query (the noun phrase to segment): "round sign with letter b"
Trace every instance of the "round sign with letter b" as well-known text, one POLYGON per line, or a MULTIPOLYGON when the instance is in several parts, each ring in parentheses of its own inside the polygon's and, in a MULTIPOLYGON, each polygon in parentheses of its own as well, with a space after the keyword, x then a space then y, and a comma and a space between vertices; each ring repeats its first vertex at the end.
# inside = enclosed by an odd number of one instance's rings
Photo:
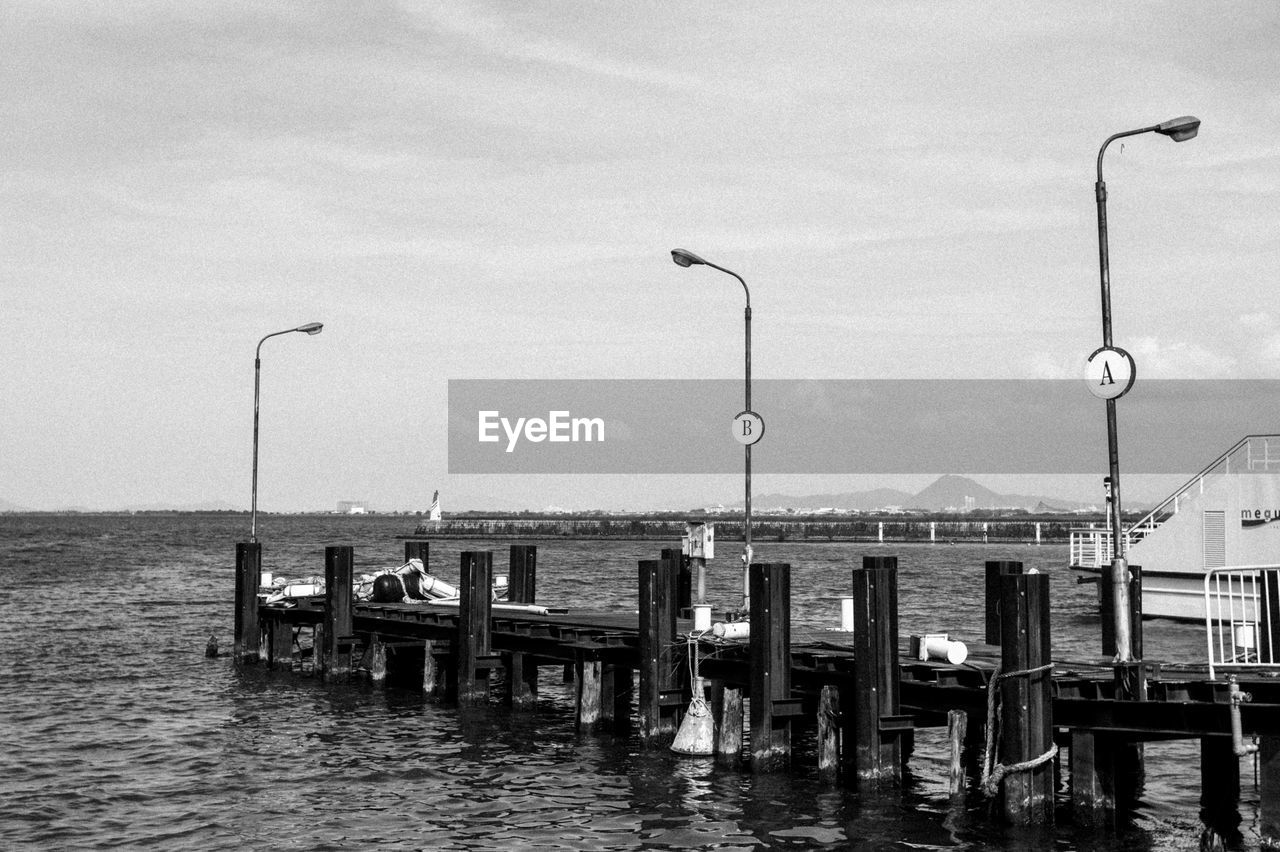
POLYGON ((765 427, 762 418, 757 414, 751 411, 743 411, 735 416, 732 426, 734 436, 737 441, 745 446, 755 445, 763 436, 765 427))

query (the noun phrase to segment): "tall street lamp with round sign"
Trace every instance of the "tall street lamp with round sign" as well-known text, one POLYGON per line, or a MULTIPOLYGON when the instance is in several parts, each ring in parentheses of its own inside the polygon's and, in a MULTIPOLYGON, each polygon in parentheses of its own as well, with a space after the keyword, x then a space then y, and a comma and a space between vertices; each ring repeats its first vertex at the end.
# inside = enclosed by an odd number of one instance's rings
POLYGON ((742 610, 747 610, 749 606, 749 567, 752 561, 751 456, 751 447, 761 439, 765 430, 763 420, 751 408, 751 310, 749 289, 741 276, 730 270, 712 263, 685 249, 673 249, 671 253, 673 262, 682 267, 705 265, 734 277, 742 284, 746 298, 744 317, 745 321, 745 399, 744 410, 735 416, 732 425, 733 435, 738 442, 744 445, 745 453, 744 551, 743 558, 743 597, 742 610))
POLYGON ((1110 581, 1114 590, 1114 613, 1117 663, 1133 662, 1129 587, 1130 579, 1126 558, 1125 534, 1123 529, 1118 454, 1116 400, 1132 387, 1135 374, 1133 359, 1123 350, 1113 346, 1112 330, 1106 209, 1107 193, 1102 171, 1103 157, 1109 144, 1119 138, 1152 132, 1167 136, 1178 142, 1189 140, 1197 135, 1200 120, 1191 116, 1183 116, 1159 124, 1114 134, 1105 140, 1098 153, 1096 190, 1101 286, 1103 345, 1090 356, 1087 375, 1090 392, 1105 400, 1107 418, 1113 552, 1110 581))

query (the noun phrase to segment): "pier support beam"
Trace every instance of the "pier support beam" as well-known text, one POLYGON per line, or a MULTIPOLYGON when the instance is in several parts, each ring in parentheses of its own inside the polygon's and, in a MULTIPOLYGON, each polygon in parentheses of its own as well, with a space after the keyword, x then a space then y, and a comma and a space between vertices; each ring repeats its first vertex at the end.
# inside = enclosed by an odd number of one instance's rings
POLYGON ((1260 831, 1262 849, 1280 849, 1280 737, 1272 736, 1262 736, 1259 741, 1258 764, 1260 805, 1260 831))
MULTIPOLYGON (((1005 767, 1042 758, 1053 746, 1051 671, 1045 668, 1051 661, 1048 574, 1001 575, 1002 649, 1002 680, 998 687, 1002 704, 999 761, 1005 767)), ((1054 762, 1050 758, 1027 770, 1010 772, 1004 776, 1001 788, 1003 814, 1014 825, 1053 824, 1054 762)))
POLYGON ((491 656, 492 552, 469 551, 461 553, 459 614, 457 648, 457 700, 460 705, 485 704, 488 699, 491 656))
POLYGON ((851 701, 842 701, 846 723, 844 734, 846 774, 851 771, 855 785, 860 791, 898 785, 902 781, 903 737, 913 731, 910 720, 900 715, 897 585, 897 558, 892 556, 863 558, 863 567, 852 572, 855 616, 854 647, 854 694, 851 701), (852 745, 852 761, 848 756, 852 745))
POLYGON ((283 618, 277 617, 269 620, 267 633, 269 638, 267 661, 269 668, 273 670, 288 671, 292 669, 293 635, 293 626, 283 618))
POLYGON ((1080 826, 1106 830, 1115 826, 1117 811, 1117 781, 1116 748, 1120 744, 1116 737, 1087 730, 1072 729, 1070 746, 1071 794, 1074 822, 1080 826))
POLYGON ((641 664, 639 710, 641 739, 648 745, 669 744, 678 730, 680 709, 686 703, 679 674, 676 670, 674 650, 676 634, 678 561, 667 560, 644 560, 639 562, 639 653, 641 664))
POLYGON ((964 797, 966 788, 965 746, 967 738, 968 721, 967 714, 960 710, 952 710, 947 713, 949 754, 948 795, 954 799, 964 797))
POLYGON ((429 571, 430 569, 429 557, 430 547, 430 542, 426 541, 404 541, 404 557, 406 563, 415 558, 421 560, 424 570, 429 571))
POLYGON ((789 563, 757 563, 749 566, 750 638, 750 677, 751 769, 758 773, 785 769, 789 765, 791 753, 791 718, 799 714, 799 700, 791 696, 790 607, 789 563))
POLYGON ((840 694, 837 686, 829 684, 822 687, 817 715, 818 776, 823 782, 834 783, 840 779, 840 753, 841 733, 840 694))
POLYGON ((999 578, 1004 575, 1014 575, 1023 573, 1023 562, 1017 561, 988 560, 985 565, 985 643, 989 645, 1001 645, 1001 619, 1000 586, 999 578))
POLYGON ((447 699, 452 693, 456 694, 456 680, 453 685, 453 690, 450 689, 450 666, 440 664, 442 660, 448 660, 452 655, 447 643, 429 639, 424 641, 423 683, 422 687, 424 696, 434 699, 447 699))
POLYGON ((533 545, 510 545, 508 573, 508 602, 531 604, 535 603, 536 591, 536 578, 537 548, 533 545))
POLYGON ((353 578, 353 548, 349 546, 330 546, 325 548, 325 602, 322 623, 322 642, 321 669, 323 677, 340 679, 349 676, 351 665, 353 578))
POLYGON ((236 663, 251 662, 256 663, 260 657, 260 632, 258 618, 258 603, 257 594, 261 578, 262 552, 260 542, 241 542, 236 544, 235 614, 233 658, 236 663))
POLYGON ((1201 801, 1200 818, 1204 827, 1200 841, 1200 850, 1218 850, 1238 848, 1242 839, 1240 828, 1241 818, 1238 805, 1240 792, 1239 758, 1234 752, 1231 738, 1224 736, 1201 737, 1201 801))
POLYGON ((576 727, 579 732, 595 731, 600 725, 604 716, 603 707, 603 691, 602 686, 604 671, 604 664, 597 660, 587 660, 579 656, 575 664, 576 680, 576 727))
POLYGON ((711 704, 713 716, 715 720, 715 759, 717 764, 736 769, 742 762, 742 753, 744 722, 744 708, 741 688, 729 686, 722 681, 713 681, 711 691, 711 704))
MULTIPOLYGON (((537 549, 535 545, 510 545, 507 602, 531 604, 535 603, 536 593, 536 573, 537 549)), ((507 700, 514 709, 536 705, 538 672, 536 664, 531 664, 528 655, 518 652, 512 652, 505 655, 507 700)))

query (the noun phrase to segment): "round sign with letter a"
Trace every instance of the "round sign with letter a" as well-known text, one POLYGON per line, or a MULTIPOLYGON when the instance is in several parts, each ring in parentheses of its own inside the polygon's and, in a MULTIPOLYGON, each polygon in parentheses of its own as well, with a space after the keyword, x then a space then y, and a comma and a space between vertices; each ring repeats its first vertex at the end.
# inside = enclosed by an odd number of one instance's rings
POLYGON ((1090 393, 1096 397, 1105 400, 1118 399, 1130 390, 1136 378, 1136 368, 1133 358, 1123 349, 1112 347, 1101 347, 1089 356, 1086 369, 1086 381, 1090 393))
POLYGON ((744 446, 755 445, 763 436, 765 427, 762 418, 754 412, 748 410, 737 414, 733 421, 732 428, 735 439, 744 446))

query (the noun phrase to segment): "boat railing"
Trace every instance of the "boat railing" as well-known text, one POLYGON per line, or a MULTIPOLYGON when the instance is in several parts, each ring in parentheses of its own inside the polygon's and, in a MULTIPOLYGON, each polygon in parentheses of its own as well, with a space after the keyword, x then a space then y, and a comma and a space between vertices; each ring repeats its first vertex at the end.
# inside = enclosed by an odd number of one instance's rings
POLYGON ((1111 529, 1104 527, 1079 527, 1070 529, 1070 567, 1075 568, 1097 569, 1110 564, 1113 553, 1113 543, 1111 529))
POLYGON ((1235 670, 1240 669, 1280 671, 1280 564, 1231 566, 1209 569, 1204 577, 1205 628, 1210 679, 1215 678, 1218 669, 1235 670))
POLYGON ((1126 530, 1126 545, 1130 546, 1141 541, 1174 515, 1187 500, 1204 492, 1206 484, 1221 476, 1236 473, 1261 473, 1280 471, 1280 435, 1250 435, 1242 439, 1185 483, 1126 530))

